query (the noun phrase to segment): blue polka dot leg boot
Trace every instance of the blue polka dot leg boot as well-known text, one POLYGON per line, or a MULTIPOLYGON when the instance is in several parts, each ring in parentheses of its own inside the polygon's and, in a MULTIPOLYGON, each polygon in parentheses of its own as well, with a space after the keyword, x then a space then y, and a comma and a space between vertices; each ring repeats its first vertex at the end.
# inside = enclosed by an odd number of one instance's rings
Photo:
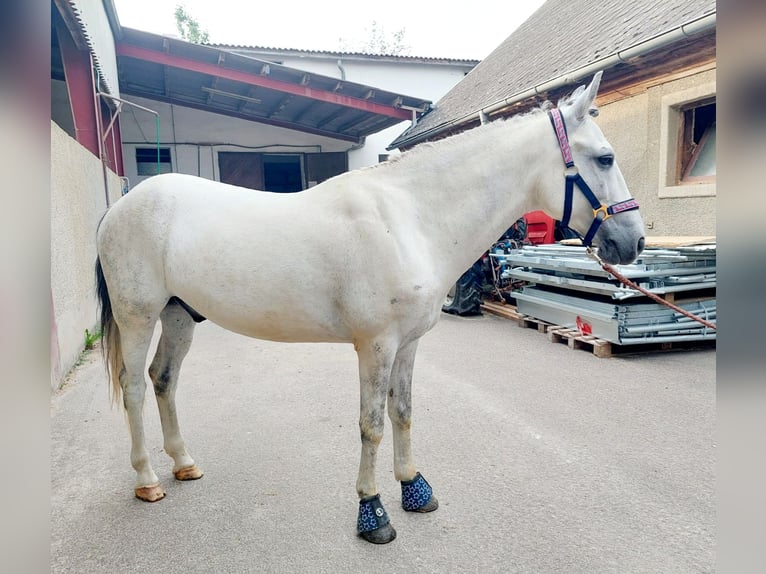
POLYGON ((438 508, 438 501, 433 495, 433 490, 429 483, 418 472, 414 478, 408 481, 401 481, 402 495, 402 506, 406 511, 419 512, 424 513, 433 511, 438 508))
POLYGON ((388 516, 380 500, 380 494, 363 498, 359 502, 359 510, 357 526, 357 530, 360 536, 369 542, 377 544, 384 544, 390 542, 396 538, 396 532, 390 524, 388 516))

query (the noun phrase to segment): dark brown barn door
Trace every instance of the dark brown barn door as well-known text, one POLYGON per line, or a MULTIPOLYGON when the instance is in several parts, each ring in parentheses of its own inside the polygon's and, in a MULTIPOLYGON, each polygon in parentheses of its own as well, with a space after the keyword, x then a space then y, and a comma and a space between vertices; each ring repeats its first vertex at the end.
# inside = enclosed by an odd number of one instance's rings
POLYGON ((307 181, 312 185, 323 181, 348 170, 347 154, 344 152, 324 152, 326 153, 307 154, 306 159, 307 181))
POLYGON ((250 152, 218 152, 220 181, 231 184, 258 190, 277 192, 295 192, 319 183, 348 170, 348 160, 346 152, 336 152, 301 154, 273 154, 250 152))
POLYGON ((220 180, 222 182, 252 189, 260 190, 264 189, 263 157, 261 153, 245 152, 219 152, 218 157, 220 180))

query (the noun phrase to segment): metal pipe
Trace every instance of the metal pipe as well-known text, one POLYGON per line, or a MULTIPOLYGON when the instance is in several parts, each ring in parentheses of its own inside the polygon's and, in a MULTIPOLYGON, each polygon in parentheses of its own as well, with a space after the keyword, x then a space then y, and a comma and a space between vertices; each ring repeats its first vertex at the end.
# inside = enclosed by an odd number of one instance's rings
POLYGON ((106 140, 113 127, 113 126, 119 115, 121 111, 122 103, 118 102, 115 112, 102 137, 103 141, 106 142, 106 140))
POLYGON ((680 323, 667 323, 638 326, 625 327, 625 332, 629 334, 641 334, 668 331, 677 331, 679 335, 686 331, 693 330, 696 332, 707 333, 707 329, 692 321, 680 323))
MULTIPOLYGON (((157 150, 157 174, 160 174, 161 165, 160 158, 160 117, 159 112, 112 95, 101 91, 95 93, 99 96, 110 99, 119 103, 118 114, 121 109, 121 104, 125 104, 142 110, 152 114, 155 116, 155 126, 157 150)), ((107 189, 107 206, 109 206, 108 193, 107 189)))
POLYGON ((153 114, 159 117, 159 113, 156 111, 145 107, 130 101, 119 98, 107 93, 101 92, 97 92, 97 95, 134 107, 153 114))
POLYGON ((696 342, 710 340, 716 340, 716 332, 709 332, 696 335, 672 335, 664 336, 642 337, 620 337, 620 345, 627 345, 651 343, 682 342, 696 342))
POLYGON ((110 206, 108 170, 105 163, 104 152, 104 148, 105 142, 102 138, 103 121, 102 121, 100 100, 97 96, 101 93, 98 89, 97 81, 97 75, 95 72, 95 65, 92 51, 89 56, 91 75, 92 80, 91 87, 93 96, 94 110, 97 126, 97 139, 99 160, 101 161, 104 186, 105 200, 105 205, 108 210, 110 206))

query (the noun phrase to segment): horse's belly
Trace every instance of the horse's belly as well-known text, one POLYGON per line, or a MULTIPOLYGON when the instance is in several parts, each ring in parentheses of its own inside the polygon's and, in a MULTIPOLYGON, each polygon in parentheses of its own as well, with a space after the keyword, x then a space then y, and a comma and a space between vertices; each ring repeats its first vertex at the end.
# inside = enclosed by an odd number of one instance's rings
POLYGON ((352 342, 352 337, 350 331, 336 319, 314 311, 310 312, 297 307, 280 310, 265 310, 245 312, 227 311, 212 311, 207 318, 225 329, 244 335, 255 338, 280 342, 352 342))

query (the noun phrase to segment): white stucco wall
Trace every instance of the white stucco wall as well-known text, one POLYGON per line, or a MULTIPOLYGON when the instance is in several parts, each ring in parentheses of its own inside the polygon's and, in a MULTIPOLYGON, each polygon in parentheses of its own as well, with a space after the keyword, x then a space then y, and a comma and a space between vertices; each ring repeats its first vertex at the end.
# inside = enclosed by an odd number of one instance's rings
MULTIPOLYGON (((104 175, 101 162, 60 128, 55 122, 51 122, 51 275, 52 319, 55 324, 55 336, 50 344, 58 346, 53 349, 52 356, 57 363, 51 366, 51 383, 53 389, 57 389, 67 372, 75 365, 84 346, 86 329, 94 332, 97 320, 97 303, 95 295, 94 266, 96 255, 95 237, 98 224, 106 208, 104 175)), ((120 180, 114 173, 108 172, 111 203, 116 201, 120 194, 120 180)))
MULTIPOLYGON (((136 97, 124 96, 127 100, 159 113, 161 146, 170 148, 173 171, 219 180, 217 153, 223 151, 247 151, 292 153, 309 152, 335 152, 346 151, 354 145, 348 142, 211 113, 190 108, 136 97)), ((124 169, 132 187, 147 177, 137 175, 135 147, 156 147, 156 127, 154 114, 125 105, 120 118, 120 126, 123 144, 124 169)))
POLYGON ((429 62, 425 60, 409 61, 405 59, 394 61, 379 60, 357 56, 337 57, 324 56, 320 57, 308 55, 303 57, 296 56, 280 57, 280 61, 286 66, 340 79, 344 76, 346 81, 378 87, 385 90, 425 99, 435 102, 464 77, 467 72, 471 70, 471 65, 438 61, 429 62))

